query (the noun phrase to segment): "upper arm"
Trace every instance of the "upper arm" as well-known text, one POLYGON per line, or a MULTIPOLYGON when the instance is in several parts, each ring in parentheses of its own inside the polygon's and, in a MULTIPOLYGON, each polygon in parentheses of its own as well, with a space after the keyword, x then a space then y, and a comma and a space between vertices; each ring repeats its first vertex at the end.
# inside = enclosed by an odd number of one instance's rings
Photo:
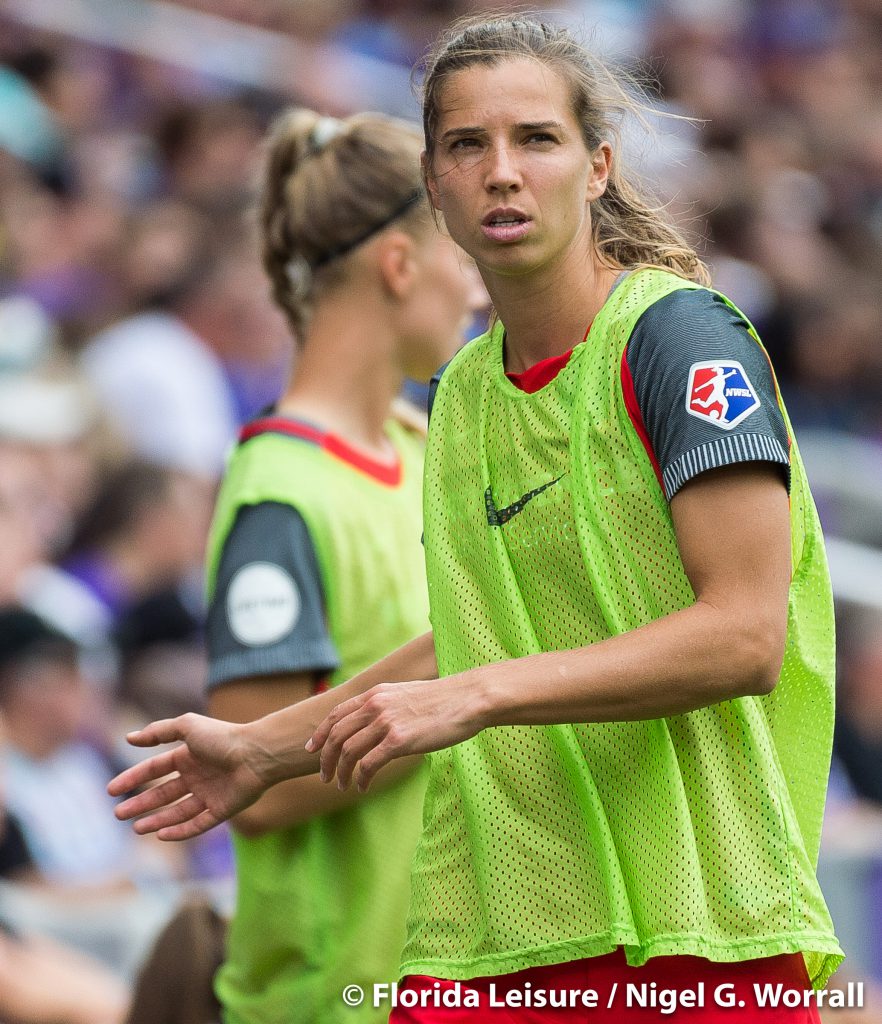
POLYGON ((315 692, 315 675, 311 671, 268 677, 254 677, 226 682, 211 689, 208 699, 208 712, 213 717, 232 722, 243 723, 252 721, 308 698, 315 692))
POLYGON ((724 631, 763 679, 762 686, 775 684, 785 644, 790 576, 789 438, 769 360, 749 332, 746 322, 716 294, 701 289, 676 291, 648 308, 634 328, 622 362, 622 387, 629 414, 658 472, 670 506, 681 559, 698 603, 713 611, 716 628, 724 631))
POLYGON ((698 602, 709 606, 719 613, 720 628, 730 630, 760 663, 772 686, 778 674, 786 637, 788 597, 791 574, 789 500, 779 473, 767 463, 747 463, 708 471, 691 480, 671 501, 671 512, 682 562, 698 602))

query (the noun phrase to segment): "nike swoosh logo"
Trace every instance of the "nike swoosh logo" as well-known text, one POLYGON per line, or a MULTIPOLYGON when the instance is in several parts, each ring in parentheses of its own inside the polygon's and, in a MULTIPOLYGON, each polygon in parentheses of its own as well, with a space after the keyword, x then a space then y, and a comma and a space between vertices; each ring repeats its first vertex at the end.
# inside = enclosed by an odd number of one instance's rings
POLYGON ((484 494, 488 525, 493 526, 501 526, 523 510, 526 504, 534 498, 558 482, 566 473, 526 493, 514 503, 501 509, 497 508, 494 501, 491 488, 487 488, 484 494))

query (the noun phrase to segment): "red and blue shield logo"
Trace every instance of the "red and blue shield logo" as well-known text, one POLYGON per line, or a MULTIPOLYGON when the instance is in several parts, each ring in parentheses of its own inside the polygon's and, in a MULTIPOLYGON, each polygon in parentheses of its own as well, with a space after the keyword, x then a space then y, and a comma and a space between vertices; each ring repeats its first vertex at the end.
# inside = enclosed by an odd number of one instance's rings
POLYGON ((686 409, 689 414, 710 422, 723 429, 730 430, 739 424, 760 406, 760 401, 741 364, 733 360, 696 362, 690 368, 686 396, 686 409))

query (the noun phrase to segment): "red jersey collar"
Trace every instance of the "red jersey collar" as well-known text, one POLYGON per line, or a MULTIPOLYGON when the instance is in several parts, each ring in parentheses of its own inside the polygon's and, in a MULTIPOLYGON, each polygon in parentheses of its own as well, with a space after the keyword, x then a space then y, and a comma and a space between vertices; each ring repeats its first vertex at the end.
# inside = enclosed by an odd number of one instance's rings
POLYGON ((325 432, 308 422, 271 414, 252 421, 241 428, 238 438, 240 445, 264 433, 275 433, 299 439, 317 445, 332 455, 387 486, 399 486, 403 476, 403 468, 399 457, 392 462, 383 462, 365 454, 332 433, 325 432))
MULTIPOLYGON (((520 390, 529 394, 535 393, 553 380, 563 369, 567 364, 572 354, 573 348, 560 355, 546 358, 519 373, 506 372, 505 376, 520 390)), ((587 340, 591 327, 590 323, 583 340, 587 340)))

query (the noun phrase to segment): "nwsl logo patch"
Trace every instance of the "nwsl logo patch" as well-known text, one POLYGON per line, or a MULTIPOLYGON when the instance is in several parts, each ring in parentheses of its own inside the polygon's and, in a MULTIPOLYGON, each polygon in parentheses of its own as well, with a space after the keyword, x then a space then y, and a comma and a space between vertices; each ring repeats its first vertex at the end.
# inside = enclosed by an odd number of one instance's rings
POLYGON ((711 422, 725 430, 730 430, 740 423, 760 406, 760 401, 741 364, 735 360, 722 361, 707 361, 694 363, 690 368, 686 396, 686 411, 692 415, 711 422))

